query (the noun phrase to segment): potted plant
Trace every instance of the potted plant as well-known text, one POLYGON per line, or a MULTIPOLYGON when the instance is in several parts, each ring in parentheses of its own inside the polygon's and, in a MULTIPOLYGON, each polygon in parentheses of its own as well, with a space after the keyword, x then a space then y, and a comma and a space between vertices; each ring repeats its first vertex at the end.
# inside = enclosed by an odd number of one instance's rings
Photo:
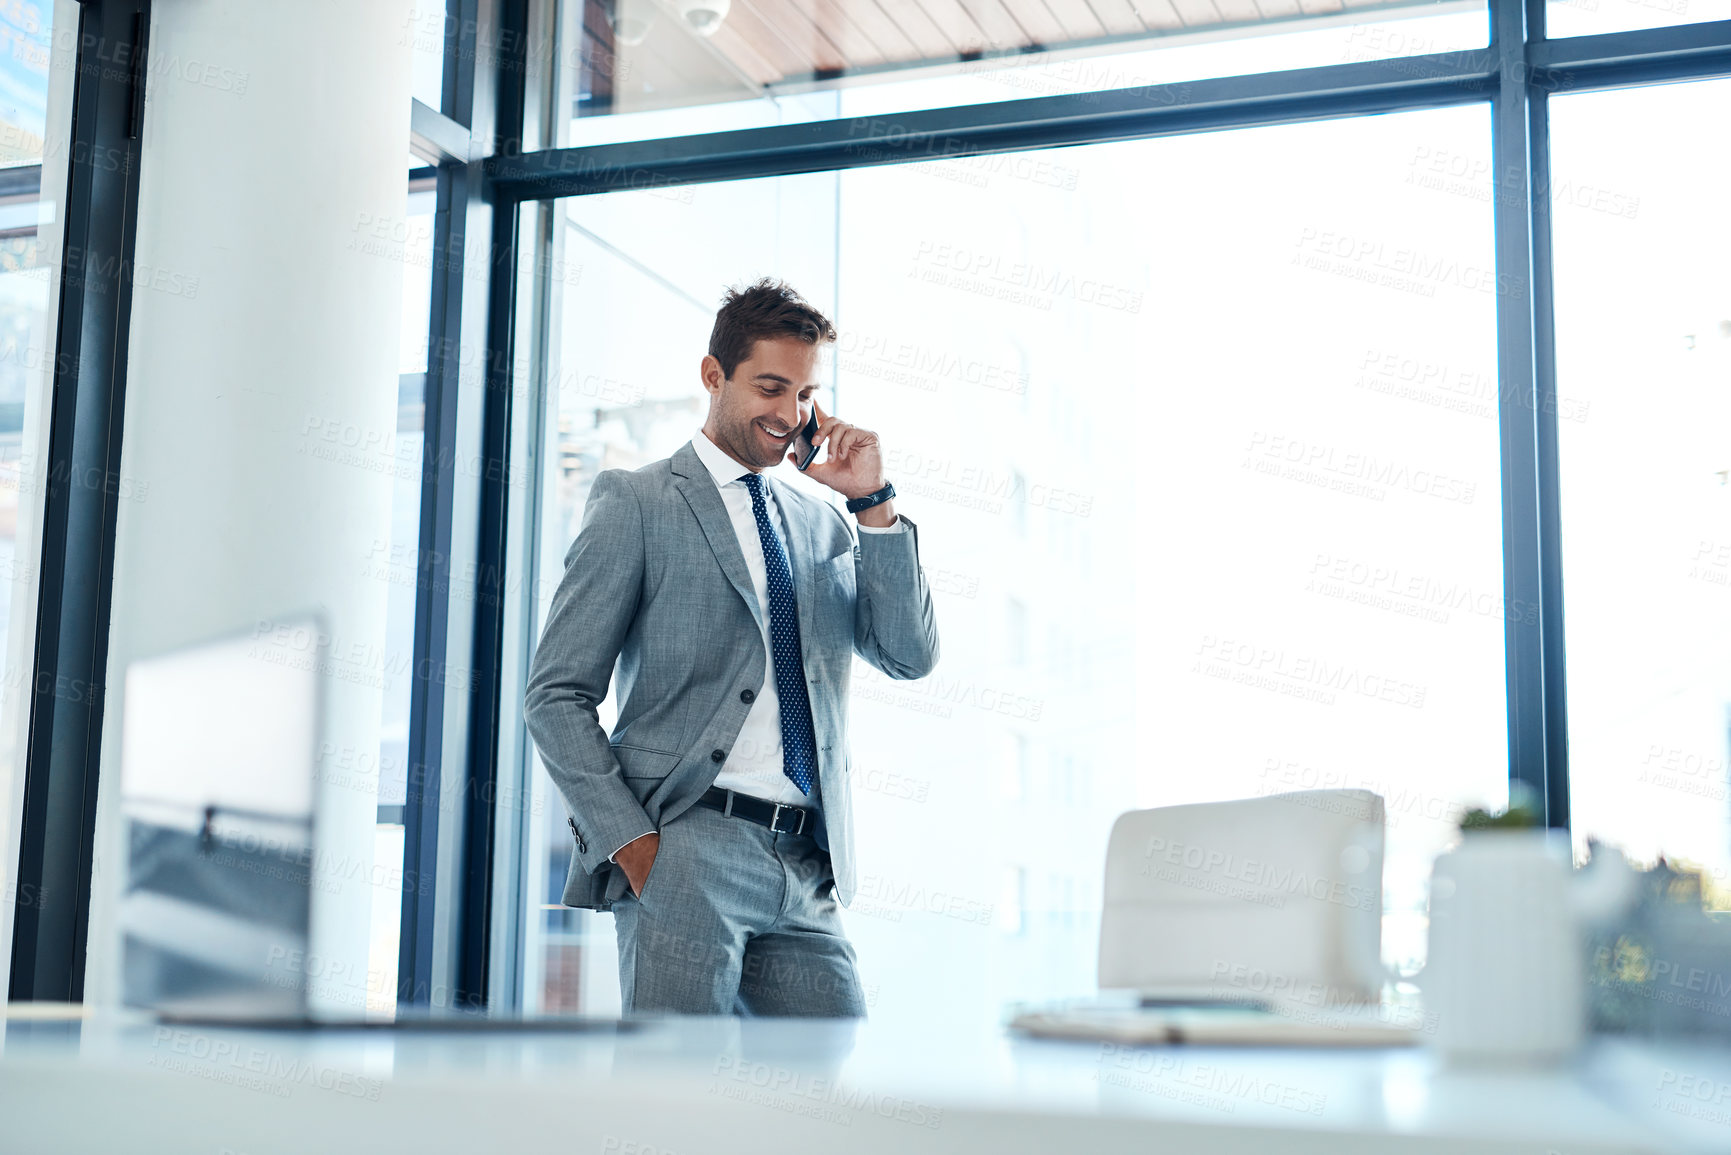
POLYGON ((1428 961, 1420 982, 1436 1025, 1433 1043, 1453 1060, 1539 1062, 1561 1059, 1575 1049, 1583 1033, 1584 999, 1581 936, 1570 896, 1571 874, 1566 838, 1544 828, 1538 798, 1516 788, 1504 810, 1471 809, 1461 817, 1461 844, 1437 857, 1432 873, 1428 961))

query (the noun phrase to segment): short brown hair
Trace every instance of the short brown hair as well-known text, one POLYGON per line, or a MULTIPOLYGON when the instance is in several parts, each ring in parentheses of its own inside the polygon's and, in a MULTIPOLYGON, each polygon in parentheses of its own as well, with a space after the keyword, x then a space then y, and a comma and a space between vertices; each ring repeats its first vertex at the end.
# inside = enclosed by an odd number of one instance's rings
POLYGON ((837 340, 837 333, 830 321, 784 282, 764 277, 743 289, 729 289, 717 314, 710 338, 708 352, 719 360, 724 376, 730 379, 739 363, 749 358, 757 339, 793 337, 812 345, 837 340))

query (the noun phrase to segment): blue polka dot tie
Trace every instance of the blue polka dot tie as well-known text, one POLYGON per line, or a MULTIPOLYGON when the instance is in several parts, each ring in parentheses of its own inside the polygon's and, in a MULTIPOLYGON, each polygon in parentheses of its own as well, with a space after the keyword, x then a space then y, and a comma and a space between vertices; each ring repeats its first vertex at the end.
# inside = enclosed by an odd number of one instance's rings
POLYGON ((767 575, 771 645, 783 743, 784 774, 805 794, 809 795, 817 772, 815 738, 803 668, 801 644, 794 591, 788 559, 780 536, 768 515, 761 476, 748 472, 742 479, 750 492, 767 575))

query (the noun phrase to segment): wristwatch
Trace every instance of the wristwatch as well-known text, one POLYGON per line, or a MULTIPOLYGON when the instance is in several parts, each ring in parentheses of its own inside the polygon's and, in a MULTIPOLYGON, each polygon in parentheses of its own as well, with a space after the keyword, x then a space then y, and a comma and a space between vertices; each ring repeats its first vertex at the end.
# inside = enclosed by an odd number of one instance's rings
POLYGON ((882 488, 870 494, 857 498, 846 500, 846 507, 849 513, 858 513, 892 499, 896 496, 893 485, 886 483, 882 488))

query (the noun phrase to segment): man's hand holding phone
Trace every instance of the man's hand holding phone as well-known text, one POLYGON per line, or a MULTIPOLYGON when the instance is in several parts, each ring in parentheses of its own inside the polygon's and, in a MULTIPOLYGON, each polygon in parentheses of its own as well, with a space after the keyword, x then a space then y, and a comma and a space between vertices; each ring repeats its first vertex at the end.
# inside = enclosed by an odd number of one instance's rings
MULTIPOLYGON (((809 448, 798 443, 787 459, 799 468, 804 461, 803 472, 850 499, 867 496, 883 488, 885 481, 880 444, 876 433, 853 425, 825 413, 814 401, 812 415, 817 424, 816 432, 810 437, 809 448), (827 456, 821 464, 815 462, 816 449, 827 445, 827 456)), ((884 528, 894 525, 896 518, 892 499, 856 514, 862 525, 884 528)), ((798 440, 804 442, 809 423, 798 440)))

